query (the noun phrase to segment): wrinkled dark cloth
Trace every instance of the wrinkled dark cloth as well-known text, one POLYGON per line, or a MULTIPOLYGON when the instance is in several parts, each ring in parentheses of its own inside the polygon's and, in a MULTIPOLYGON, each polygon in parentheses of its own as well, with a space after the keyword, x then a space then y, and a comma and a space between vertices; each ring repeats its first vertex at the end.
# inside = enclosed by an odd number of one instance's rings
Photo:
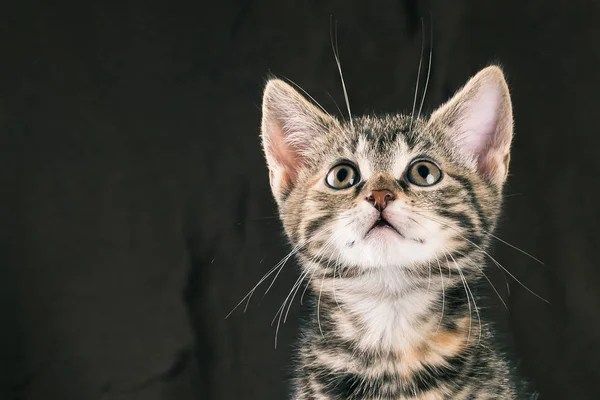
POLYGON ((587 1, 476 1, 292 2, 248 0, 209 2, 15 2, 0 5, 0 399, 50 400, 121 399, 244 399, 279 400, 287 398, 292 348, 301 309, 297 298, 278 334, 277 349, 271 320, 297 277, 293 261, 286 266, 269 293, 259 302, 270 280, 260 286, 244 315, 243 306, 226 319, 226 315, 274 264, 289 251, 276 216, 259 141, 261 89, 269 73, 294 80, 331 112, 344 116, 345 106, 330 41, 330 14, 339 20, 338 42, 352 113, 411 111, 423 32, 426 68, 431 24, 433 28, 433 60, 424 113, 440 103, 480 68, 496 60, 504 66, 514 99, 516 130, 504 215, 497 235, 543 260, 544 266, 499 241, 491 254, 520 281, 552 304, 545 304, 497 268, 490 267, 489 277, 506 301, 510 315, 497 299, 490 299, 499 324, 521 359, 521 369, 546 399, 598 399, 599 393, 600 279, 594 248, 598 240, 599 110, 600 5, 587 1))

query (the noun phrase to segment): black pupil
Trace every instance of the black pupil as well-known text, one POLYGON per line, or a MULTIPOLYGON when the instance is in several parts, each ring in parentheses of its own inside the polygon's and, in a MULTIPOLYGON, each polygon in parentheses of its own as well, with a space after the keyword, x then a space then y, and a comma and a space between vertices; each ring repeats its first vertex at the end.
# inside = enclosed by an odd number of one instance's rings
POLYGON ((349 173, 347 168, 340 168, 337 173, 336 176, 337 180, 340 182, 344 182, 347 177, 348 177, 349 173))
POLYGON ((425 179, 430 175, 430 171, 428 167, 425 165, 419 165, 417 169, 418 174, 424 179, 425 179))

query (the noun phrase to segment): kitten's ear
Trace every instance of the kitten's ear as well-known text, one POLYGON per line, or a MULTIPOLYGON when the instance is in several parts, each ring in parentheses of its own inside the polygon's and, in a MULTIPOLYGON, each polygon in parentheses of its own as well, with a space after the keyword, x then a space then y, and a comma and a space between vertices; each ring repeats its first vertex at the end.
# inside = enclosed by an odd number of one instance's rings
POLYGON ((270 79, 266 85, 263 96, 262 113, 262 142, 270 173, 270 182, 275 199, 279 202, 292 188, 302 167, 310 164, 310 158, 316 145, 323 140, 323 133, 337 123, 334 119, 320 110, 307 100, 288 84, 278 79, 270 79))
POLYGON ((482 70, 476 75, 451 99, 432 114, 429 124, 440 124, 446 131, 449 127, 454 145, 459 152, 476 162, 479 173, 499 186, 503 184, 507 176, 510 157, 510 149, 513 133, 513 121, 511 101, 509 91, 502 70, 494 65, 482 70))

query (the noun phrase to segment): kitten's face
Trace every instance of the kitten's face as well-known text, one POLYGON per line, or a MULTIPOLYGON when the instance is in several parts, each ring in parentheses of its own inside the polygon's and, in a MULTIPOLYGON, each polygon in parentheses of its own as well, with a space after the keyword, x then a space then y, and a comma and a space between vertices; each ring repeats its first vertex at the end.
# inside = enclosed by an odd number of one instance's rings
POLYGON ((314 240, 317 245, 308 247, 315 252, 322 251, 324 260, 337 259, 344 264, 356 265, 368 268, 407 266, 445 256, 445 251, 454 251, 458 243, 455 239, 458 233, 451 229, 461 228, 447 217, 449 210, 457 214, 473 213, 463 204, 468 192, 459 181, 453 178, 453 174, 469 175, 469 171, 462 166, 456 164, 428 132, 415 129, 410 134, 410 118, 388 118, 379 119, 364 118, 354 121, 354 131, 348 126, 343 127, 345 135, 331 134, 332 142, 320 150, 320 158, 315 167, 307 172, 304 179, 300 179, 288 197, 284 213, 286 228, 293 231, 298 242, 314 240), (446 228, 441 223, 449 224, 452 228, 446 228))
POLYGON ((366 269, 422 268, 459 257, 462 249, 482 244, 495 223, 499 209, 501 189, 507 172, 512 123, 508 93, 501 72, 493 67, 480 73, 453 99, 433 114, 428 121, 399 116, 367 117, 354 119, 352 123, 341 123, 317 110, 291 88, 280 81, 270 82, 265 92, 263 135, 273 190, 287 234, 304 256, 323 265, 338 264, 366 269))

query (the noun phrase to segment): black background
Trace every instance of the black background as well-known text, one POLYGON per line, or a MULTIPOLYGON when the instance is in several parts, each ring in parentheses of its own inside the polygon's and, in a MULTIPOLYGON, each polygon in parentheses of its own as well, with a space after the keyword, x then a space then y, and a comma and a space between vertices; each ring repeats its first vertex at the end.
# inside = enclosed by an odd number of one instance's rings
POLYGON ((599 399, 600 275, 593 253, 597 244, 600 104, 600 3, 592 1, 352 1, 222 1, 206 2, 73 2, 69 3, 3 2, 0 16, 0 399, 286 399, 287 367, 300 309, 298 298, 274 348, 272 318, 297 276, 291 261, 268 294, 260 300, 270 281, 260 287, 244 315, 242 308, 225 320, 227 313, 288 250, 278 222, 258 139, 262 87, 268 73, 293 79, 333 113, 344 104, 330 42, 330 14, 339 20, 338 43, 353 113, 411 110, 424 25, 427 49, 433 23, 433 60, 425 107, 429 112, 482 67, 496 60, 504 66, 513 96, 516 130, 504 216, 497 235, 544 260, 545 267, 500 242, 495 244, 493 255, 522 282, 552 304, 543 303, 509 277, 510 295, 502 275, 492 268, 489 275, 506 300, 510 313, 496 303, 499 326, 510 332, 525 375, 532 380, 545 399, 599 399))

